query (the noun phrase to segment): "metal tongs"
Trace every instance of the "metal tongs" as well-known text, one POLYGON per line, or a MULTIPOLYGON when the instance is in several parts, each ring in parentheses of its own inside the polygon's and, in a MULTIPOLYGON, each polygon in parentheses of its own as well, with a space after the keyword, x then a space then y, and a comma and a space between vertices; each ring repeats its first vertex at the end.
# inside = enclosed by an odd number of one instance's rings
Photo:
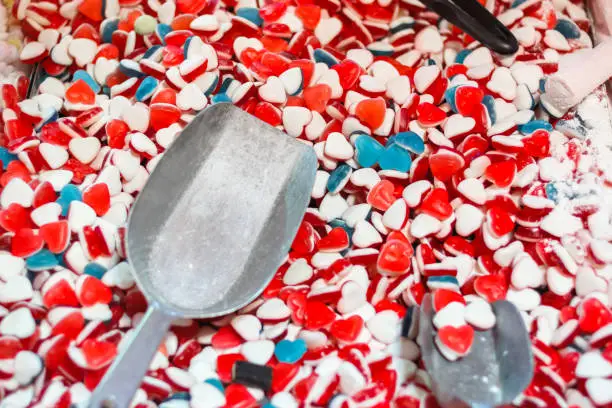
POLYGON ((497 53, 507 55, 516 53, 518 50, 518 42, 514 36, 506 26, 502 23, 490 12, 476 0, 420 0, 426 7, 438 14, 449 22, 455 25, 488 48, 497 53))

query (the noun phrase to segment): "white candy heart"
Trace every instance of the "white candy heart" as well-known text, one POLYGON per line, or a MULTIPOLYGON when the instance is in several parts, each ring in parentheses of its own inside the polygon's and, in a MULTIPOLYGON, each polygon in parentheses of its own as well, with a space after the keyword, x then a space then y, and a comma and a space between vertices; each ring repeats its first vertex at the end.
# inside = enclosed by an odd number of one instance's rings
POLYGON ((190 395, 193 400, 194 401, 189 403, 192 408, 201 408, 220 407, 226 405, 226 399, 224 394, 216 386, 206 382, 200 382, 192 386, 189 390, 190 395))
POLYGON ((343 26, 342 21, 335 17, 330 18, 321 18, 315 29, 314 33, 317 38, 320 42, 322 46, 324 46, 331 42, 341 31, 343 26))
MULTIPOLYGON (((176 4, 171 1, 166 1, 157 9, 157 13, 158 19, 161 23, 165 24, 170 25, 175 16, 176 10, 176 4)), ((200 37, 194 36, 192 40, 200 37)))
POLYGON ((457 187, 458 191, 471 201, 479 205, 483 205, 487 199, 487 195, 483 183, 479 179, 473 178, 467 178, 461 181, 457 187))
POLYGON ((583 225, 581 220, 577 217, 569 213, 566 209, 561 206, 556 206, 552 211, 543 218, 540 227, 543 230, 554 236, 559 237, 566 235, 572 235, 582 228, 583 225))
POLYGON ((299 67, 295 67, 287 70, 282 73, 279 77, 284 86, 285 90, 288 95, 296 95, 300 90, 303 86, 303 77, 301 69, 299 67))
POLYGON ((576 276, 575 286, 577 295, 583 297, 595 292, 600 292, 605 293, 608 288, 608 284, 606 280, 595 273, 595 271, 589 267, 583 266, 578 269, 576 276))
POLYGON ((486 86, 490 90, 500 95, 504 99, 512 101, 516 96, 516 91, 517 85, 513 77, 511 72, 508 68, 504 67, 497 67, 494 72, 486 86))
POLYGON ((72 36, 68 35, 60 40, 52 49, 50 55, 52 60, 57 64, 67 66, 72 65, 73 59, 68 52, 68 47, 72 40, 72 36))
POLYGON ((101 144, 98 138, 94 137, 88 137, 84 138, 72 138, 69 143, 69 149, 71 154, 78 160, 82 163, 87 164, 93 161, 96 157, 101 148, 101 144))
POLYGON ((597 406, 604 406, 608 404, 612 403, 612 380, 604 378, 592 378, 586 381, 586 389, 589 396, 597 406))
POLYGON ((391 344, 399 338, 400 330, 400 320, 398 315, 393 310, 385 310, 378 313, 367 321, 366 326, 375 339, 385 344, 391 344))
POLYGON ((62 207, 58 203, 54 202, 50 202, 36 208, 31 212, 30 216, 32 220, 37 226, 41 226, 49 223, 58 221, 60 215, 62 211, 62 207))
POLYGON ((554 30, 546 30, 543 40, 545 44, 549 47, 559 51, 571 51, 571 46, 568 41, 563 35, 560 31, 554 30))
POLYGON ((284 130, 291 136, 295 137, 299 137, 302 133, 305 126, 309 124, 313 116, 310 110, 304 107, 298 106, 290 106, 283 108, 282 118, 284 130))
POLYGON ((406 202, 404 199, 397 199, 387 210, 384 214, 382 220, 383 224, 388 228, 394 230, 399 230, 403 227, 407 214, 407 210, 408 210, 406 202))
POLYGON ((16 275, 10 278, 0 286, 0 302, 5 304, 9 303, 13 303, 30 300, 34 294, 32 284, 26 276, 16 275))
POLYGON ((464 304, 457 302, 451 302, 435 314, 432 321, 435 327, 439 329, 443 327, 448 326, 459 327, 465 325, 466 321, 464 317, 466 307, 464 304))
POLYGON ((363 90, 368 92, 377 93, 386 92, 386 86, 384 81, 380 79, 367 75, 362 75, 359 79, 359 87, 363 90))
POLYGON ((479 47, 467 55, 462 63, 469 68, 485 65, 493 64, 493 60, 492 55, 489 49, 485 47, 479 47))
POLYGON ((105 84, 108 76, 116 70, 119 64, 118 60, 109 60, 103 57, 101 57, 96 60, 94 68, 94 77, 96 81, 100 84, 105 84))
POLYGON ((79 232, 83 227, 93 225, 97 217, 95 211, 88 205, 82 202, 74 200, 70 204, 68 214, 68 220, 69 226, 72 232, 79 232))
MULTIPOLYGON (((37 101, 41 97, 47 97, 52 95, 59 98, 63 98, 65 94, 65 86, 63 82, 56 78, 52 77, 46 77, 43 81, 39 86, 39 91, 42 93, 36 96, 37 101)), ((60 104, 57 110, 62 107, 62 102, 60 99, 60 104)), ((40 101, 38 105, 41 105, 40 101)))
POLYGON ((456 217, 455 230, 461 236, 466 237, 470 235, 480 228, 485 217, 484 213, 479 209, 470 204, 462 204, 455 210, 456 217))
POLYGON ((252 315, 246 314, 236 316, 232 319, 231 324, 232 328, 244 339, 248 341, 257 340, 259 339, 259 335, 262 328, 262 325, 258 318, 252 315))
POLYGON ((337 309, 343 315, 357 310, 367 302, 366 297, 366 289, 358 283, 354 281, 348 281, 342 285, 341 292, 341 297, 338 302, 337 309))
POLYGON ((563 296, 571 292, 575 285, 574 284, 575 280, 573 276, 563 273, 561 269, 557 267, 549 267, 546 271, 546 281, 550 290, 554 293, 560 296, 563 296))
POLYGON ((329 221, 342 216, 342 215, 349 207, 345 199, 339 194, 335 194, 327 193, 323 199, 319 207, 319 212, 321 216, 324 220, 329 221))
POLYGON ((0 334, 6 336, 14 336, 21 340, 30 337, 35 332, 36 324, 29 309, 25 307, 20 307, 12 311, 4 317, 0 323, 0 334))
POLYGON ((44 367, 42 358, 36 353, 29 351, 21 351, 15 356, 14 365, 14 378, 21 386, 30 385, 42 372, 44 367))
POLYGON ((344 91, 340 83, 338 72, 330 69, 323 73, 317 82, 317 84, 325 84, 329 86, 331 90, 332 99, 336 99, 341 97, 344 91))
POLYGON ((366 49, 357 48, 351 49, 347 52, 347 58, 355 62, 361 66, 364 70, 368 68, 373 62, 374 58, 372 53, 366 49))
POLYGON ((394 100, 397 104, 402 105, 408 100, 412 92, 412 88, 410 80, 407 76, 397 76, 387 82, 386 87, 386 96, 394 100))
POLYGON ((576 376, 579 378, 588 378, 607 377, 612 375, 612 364, 604 358, 599 350, 591 350, 581 355, 576 366, 576 376))
POLYGON ((271 76, 267 79, 266 83, 258 88, 258 93, 261 98, 265 101, 272 103, 278 104, 282 104, 286 102, 287 98, 283 83, 277 76, 271 76))
POLYGON ((307 139, 313 141, 318 139, 321 135, 326 127, 326 123, 322 116, 317 111, 312 111, 312 118, 308 125, 305 128, 305 134, 307 139))
POLYGON ((399 77, 400 75, 396 68, 390 63, 385 61, 380 60, 375 62, 369 67, 369 71, 371 75, 379 81, 383 82, 388 88, 388 82, 399 77))
POLYGON ((36 58, 40 57, 44 54, 46 54, 46 48, 44 44, 40 42, 34 41, 28 42, 30 43, 25 44, 20 53, 19 58, 23 61, 28 62, 26 61, 32 60, 32 61, 36 58))
POLYGON ((325 143, 324 151, 325 155, 333 159, 342 160, 347 160, 352 158, 354 153, 354 149, 353 147, 342 133, 337 132, 333 132, 329 134, 329 135, 325 143))
POLYGON ((20 178, 14 177, 8 182, 0 194, 0 206, 5 209, 14 203, 21 205, 23 207, 27 208, 31 206, 34 196, 34 192, 30 186, 20 178))
POLYGON ((512 285, 517 289, 532 288, 536 288, 542 285, 545 281, 545 272, 532 258, 529 254, 524 253, 514 259, 511 277, 512 285))
POLYGON ((433 187, 430 182, 426 180, 420 180, 415 182, 411 183, 403 190, 402 197, 406 201, 410 208, 414 208, 418 206, 427 192, 433 187))
POLYGON ((464 316, 467 323, 481 330, 487 330, 495 326, 496 321, 496 317, 492 310, 491 305, 484 300, 476 298, 466 306, 464 316))
POLYGON ((192 110, 199 111, 203 109, 208 104, 207 98, 199 87, 192 83, 186 86, 178 93, 177 98, 177 106, 182 110, 192 110))
POLYGON ((67 50, 74 59, 78 66, 82 67, 92 62, 96 54, 98 46, 95 41, 85 38, 76 38, 71 41, 67 50))
POLYGON ((246 360, 254 364, 265 365, 271 358, 274 352, 275 344, 272 340, 256 340, 254 341, 248 341, 242 344, 240 351, 242 355, 246 358, 246 360))
POLYGON ((425 213, 421 213, 415 217, 410 227, 410 232, 413 237, 419 239, 437 233, 442 227, 441 222, 437 219, 425 213))
POLYGON ((242 37, 237 37, 234 41, 233 45, 233 49, 236 56, 239 57, 244 50, 248 48, 251 48, 257 51, 263 50, 263 44, 258 39, 254 38, 249 38, 240 36, 242 37))
POLYGON ((423 53, 427 53, 436 54, 441 52, 444 44, 442 38, 438 29, 434 26, 427 26, 418 32, 415 38, 414 43, 416 49, 423 53))
POLYGON ((437 65, 430 65, 426 66, 419 67, 416 71, 414 75, 414 81, 415 87, 418 93, 424 93, 433 83, 439 76, 441 72, 437 65))
MULTIPOLYGON (((116 165, 108 165, 101 171, 95 181, 107 184, 109 191, 110 195, 113 196, 120 193, 122 188, 121 176, 122 174, 124 178, 128 179, 127 175, 131 175, 135 177, 138 169, 132 174, 132 172, 127 172, 121 173, 116 165)), ((111 159, 115 162, 120 163, 123 167, 123 163, 114 157, 117 153, 117 150, 111 159)), ((125 151, 127 154, 132 155, 131 151, 125 151)))
POLYGON ((176 138, 182 129, 181 124, 173 123, 168 127, 157 131, 155 137, 157 143, 163 148, 167 149, 176 138))
POLYGON ((140 157, 128 150, 115 150, 112 155, 111 160, 114 165, 121 175, 128 181, 133 179, 136 175, 140 166, 140 157))
POLYGON ((459 114, 454 114, 447 119, 443 127, 444 135, 449 139, 466 133, 473 129, 476 123, 474 119, 470 117, 465 117, 459 114))
POLYGON ((216 16, 211 14, 205 14, 207 15, 202 15, 192 20, 190 24, 190 28, 194 30, 207 31, 216 31, 219 27, 219 22, 216 16))
POLYGON ((144 132, 148 129, 150 115, 148 107, 145 103, 138 102, 130 107, 124 110, 122 117, 131 130, 142 132, 144 132))
POLYGON ((355 247, 360 248, 367 248, 382 242, 382 238, 379 232, 368 222, 364 220, 358 222, 355 226, 354 232, 352 236, 352 242, 355 247))
POLYGON ((284 320, 290 316, 290 310, 281 299, 277 298, 273 298, 267 300, 257 309, 256 316, 263 320, 284 320))
POLYGON ((10 278, 14 276, 20 275, 25 273, 25 260, 19 257, 14 256, 7 252, 0 252, 0 279, 6 281, 10 278))
POLYGON ((531 93, 536 93, 539 89, 540 81, 544 76, 543 70, 539 65, 535 64, 529 64, 521 62, 516 62, 510 69, 513 76, 517 84, 525 84, 528 88, 531 93))
POLYGON ((291 264, 283 276, 283 283, 286 285, 297 285, 306 282, 311 279, 314 273, 313 269, 304 258, 299 258, 291 264))
POLYGON ((493 256, 494 261, 499 265, 503 267, 508 267, 519 254, 523 253, 524 249, 522 242, 518 241, 514 241, 505 247, 500 249, 496 250, 493 256))
POLYGON ((47 50, 51 50, 57 43, 59 41, 60 33, 57 29, 44 29, 40 31, 37 40, 44 45, 47 50))
POLYGON ((538 292, 533 289, 529 288, 520 290, 516 290, 512 288, 510 288, 507 293, 506 300, 511 302, 521 311, 529 311, 533 309, 538 306, 541 302, 541 298, 538 292))

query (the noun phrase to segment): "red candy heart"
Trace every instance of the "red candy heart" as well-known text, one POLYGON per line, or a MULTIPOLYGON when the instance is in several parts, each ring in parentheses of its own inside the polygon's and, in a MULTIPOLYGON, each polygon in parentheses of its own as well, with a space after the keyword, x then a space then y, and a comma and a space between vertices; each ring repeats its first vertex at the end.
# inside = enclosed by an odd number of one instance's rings
POLYGON ((80 79, 76 81, 66 89, 65 96, 66 100, 72 103, 77 104, 81 103, 82 104, 91 105, 95 103, 95 93, 87 83, 84 80, 80 79))
POLYGON ((514 228, 515 224, 509 213, 503 210, 498 207, 491 207, 487 212, 487 225, 489 229, 495 236, 500 237, 511 232, 514 228))
POLYGON ((363 327, 363 320, 360 316, 356 315, 342 320, 336 320, 332 325, 330 329, 331 334, 339 340, 349 342, 353 341, 357 338, 363 327))
POLYGON ((517 168, 516 163, 512 160, 500 161, 502 162, 493 163, 487 167, 485 171, 485 175, 486 179, 493 183, 498 187, 503 188, 510 186, 514 180, 516 174, 517 168))
POLYGON ((504 277, 499 275, 487 275, 477 277, 474 282, 474 289, 478 295, 482 297, 486 300, 491 303, 498 300, 504 300, 508 287, 504 277))
POLYGON ((347 233, 344 229, 340 227, 336 227, 329 232, 326 236, 320 239, 317 243, 317 249, 322 252, 339 252, 348 248, 349 244, 349 238, 347 233))
POLYGON ((213 336, 211 340, 212 346, 217 349, 229 349, 238 346, 243 343, 243 340, 237 332, 230 326, 224 326, 219 329, 213 336))
POLYGON ((332 95, 332 91, 328 84, 319 84, 305 88, 302 95, 308 109, 321 113, 324 112, 332 95))
POLYGON ((332 323, 336 319, 336 315, 332 309, 322 302, 316 301, 310 301, 306 303, 305 314, 305 327, 310 330, 317 330, 325 327, 332 323))
POLYGON ((10 232, 16 232, 21 229, 34 227, 34 226, 30 218, 30 210, 27 209, 16 203, 12 203, 4 210, 0 210, 0 227, 1 227, 10 232))
POLYGON ((465 355, 470 349, 473 343, 474 337, 474 329, 469 325, 463 325, 459 327, 445 326, 439 329, 438 336, 443 345, 460 355, 465 355))
POLYGON ((581 330, 586 333, 591 334, 612 321, 612 313, 608 307, 603 304, 596 298, 588 298, 581 303, 579 309, 579 325, 581 330))
POLYGON ((82 196, 83 202, 89 205, 95 211, 98 216, 103 216, 107 212, 110 207, 110 195, 107 184, 103 183, 98 183, 89 187, 84 191, 82 196))
POLYGON ((70 230, 68 222, 65 220, 55 222, 47 223, 40 228, 40 235, 45 242, 50 252, 58 254, 66 250, 69 243, 70 235, 70 230))
POLYGON ((440 220, 444 220, 451 216, 453 210, 448 200, 448 194, 446 190, 439 188, 434 189, 426 196, 421 205, 420 208, 423 212, 428 214, 440 220))
POLYGON ((443 182, 448 181, 451 177, 465 167, 465 161, 462 155, 453 150, 441 148, 429 157, 429 163, 430 169, 434 177, 443 182))
POLYGON ((411 260, 414 250, 410 244, 402 240, 394 239, 395 240, 390 239, 382 246, 378 256, 376 265, 379 272, 385 274, 396 276, 409 272, 411 268, 411 260))
POLYGON ((386 211, 396 200, 395 193, 395 188, 394 184, 390 181, 386 180, 382 180, 375 185, 370 191, 367 196, 367 202, 373 207, 377 209, 382 211, 386 211))
POLYGON ((373 130, 381 126, 385 118, 386 108, 385 100, 381 98, 375 98, 371 99, 366 99, 359 102, 355 109, 355 115, 361 122, 373 130))
POLYGON ((480 88, 469 86, 461 86, 457 88, 455 95, 455 103, 457 110, 457 112, 464 116, 470 116, 474 110, 481 102, 484 96, 484 92, 480 88))
POLYGON ((436 312, 441 310, 447 305, 453 302, 458 302, 465 305, 466 303, 461 293, 451 290, 442 288, 436 290, 433 295, 433 307, 436 312))
POLYGON ((424 102, 417 106, 417 119, 420 124, 424 127, 433 127, 439 125, 446 120, 447 114, 441 109, 435 105, 428 102, 424 102))
POLYGON ((112 292, 103 282, 93 276, 85 275, 81 275, 77 281, 76 290, 77 297, 81 305, 85 307, 93 306, 97 304, 109 304, 112 299, 112 292))
POLYGON ((92 370, 97 370, 110 364, 117 354, 117 345, 113 343, 105 341, 99 341, 92 339, 87 339, 81 344, 81 349, 88 365, 92 370))
POLYGON ((26 258, 36 253, 42 249, 44 244, 43 238, 33 230, 29 228, 22 228, 15 233, 11 240, 11 252, 14 256, 26 258))

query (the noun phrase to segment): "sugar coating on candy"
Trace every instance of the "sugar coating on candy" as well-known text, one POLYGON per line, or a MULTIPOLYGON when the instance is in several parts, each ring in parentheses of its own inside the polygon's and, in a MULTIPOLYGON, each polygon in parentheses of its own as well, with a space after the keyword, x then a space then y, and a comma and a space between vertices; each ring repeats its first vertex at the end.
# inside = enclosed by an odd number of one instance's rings
MULTIPOLYGON (((551 120, 539 105, 546 78, 555 72, 560 56, 591 45, 583 6, 568 2, 494 2, 488 6, 513 31, 522 47, 516 56, 500 58, 455 28, 436 27, 429 11, 412 2, 364 1, 353 4, 228 4, 201 1, 127 2, 87 0, 76 6, 53 7, 35 0, 6 9, 22 27, 25 46, 0 48, 1 60, 40 63, 47 74, 35 97, 27 99, 27 79, 9 65, 0 69, 1 138, 0 225, 6 232, 0 254, 0 349, 11 368, 0 387, 5 404, 82 405, 116 354, 118 344, 146 309, 146 301, 136 286, 125 258, 125 226, 131 205, 157 162, 192 117, 210 104, 228 101, 315 148, 320 164, 310 206, 286 260, 260 298, 236 314, 206 322, 183 320, 174 325, 157 353, 135 400, 141 405, 246 406, 264 400, 277 407, 395 404, 399 406, 429 403, 428 381, 419 366, 415 311, 426 292, 434 292, 437 328, 435 346, 450 361, 470 353, 474 330, 488 330, 496 323, 489 302, 505 298, 516 304, 529 324, 538 374, 518 402, 541 406, 601 406, 610 403, 609 384, 610 242, 608 134, 597 95, 559 120, 551 120), (246 361, 272 372, 270 389, 265 392, 232 382, 232 370, 246 361)), ((157 255, 174 261, 161 245, 157 255)))

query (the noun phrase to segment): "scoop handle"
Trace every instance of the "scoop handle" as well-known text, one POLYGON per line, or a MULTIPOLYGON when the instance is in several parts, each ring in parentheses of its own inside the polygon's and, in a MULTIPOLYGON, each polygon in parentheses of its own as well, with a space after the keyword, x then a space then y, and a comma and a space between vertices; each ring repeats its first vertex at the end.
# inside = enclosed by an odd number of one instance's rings
POLYGON ((89 403, 89 408, 125 408, 129 407, 132 399, 146 373, 151 361, 174 318, 161 310, 153 304, 149 308, 129 340, 128 344, 123 349, 105 375, 100 383, 94 391, 89 403))

